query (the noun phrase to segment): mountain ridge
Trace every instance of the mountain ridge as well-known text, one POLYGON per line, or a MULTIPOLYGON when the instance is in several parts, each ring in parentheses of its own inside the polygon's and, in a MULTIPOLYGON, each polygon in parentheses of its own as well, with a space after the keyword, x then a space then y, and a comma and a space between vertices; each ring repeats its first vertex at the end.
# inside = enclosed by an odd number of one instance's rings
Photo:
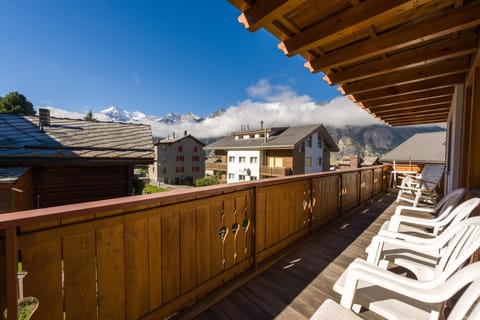
MULTIPOLYGON (((375 124, 359 126, 346 125, 341 127, 333 126, 326 126, 327 130, 339 147, 339 152, 333 153, 331 157, 334 160, 339 160, 346 156, 352 156, 354 155, 363 157, 370 156, 380 157, 387 152, 391 150, 407 139, 417 133, 440 131, 444 131, 444 129, 438 126, 408 127, 389 127, 385 125, 375 124)), ((181 127, 188 131, 194 126, 208 126, 216 118, 220 118, 227 111, 224 109, 220 109, 211 114, 206 117, 202 117, 190 112, 186 114, 180 114, 171 112, 163 116, 149 115, 136 111, 131 112, 123 110, 117 107, 111 107, 94 114, 94 117, 100 121, 111 121, 133 123, 139 123, 151 125, 154 139, 158 139, 166 137, 165 130, 168 130, 169 133, 181 127)), ((69 117, 79 119, 83 118, 82 114, 75 112, 69 112, 58 108, 48 107, 51 111, 52 116, 69 117)), ((208 144, 218 139, 221 135, 217 137, 201 137, 198 138, 208 144)), ((227 132, 222 132, 223 136, 230 134, 227 132)))

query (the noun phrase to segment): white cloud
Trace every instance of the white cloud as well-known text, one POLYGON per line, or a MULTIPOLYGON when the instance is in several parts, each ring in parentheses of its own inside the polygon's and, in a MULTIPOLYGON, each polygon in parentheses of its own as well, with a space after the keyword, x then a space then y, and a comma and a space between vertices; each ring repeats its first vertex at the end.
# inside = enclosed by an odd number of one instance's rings
MULTIPOLYGON (((337 97, 325 104, 318 103, 308 96, 301 96, 294 92, 290 87, 281 85, 271 85, 268 80, 263 79, 247 89, 250 98, 227 108, 221 116, 213 118, 208 118, 201 122, 178 123, 169 125, 142 118, 141 122, 152 125, 153 135, 157 137, 165 137, 173 132, 180 134, 186 130, 198 138, 217 137, 224 136, 234 131, 240 130, 241 125, 249 125, 250 129, 259 128, 263 119, 265 127, 278 126, 298 126, 312 124, 322 124, 330 126, 361 125, 377 124, 381 123, 359 107, 346 97, 337 97)), ((95 112, 94 117, 102 121, 107 120, 103 114, 95 112)), ((76 118, 83 118, 84 114, 77 114, 76 118)), ((68 116, 64 111, 64 118, 68 116)))

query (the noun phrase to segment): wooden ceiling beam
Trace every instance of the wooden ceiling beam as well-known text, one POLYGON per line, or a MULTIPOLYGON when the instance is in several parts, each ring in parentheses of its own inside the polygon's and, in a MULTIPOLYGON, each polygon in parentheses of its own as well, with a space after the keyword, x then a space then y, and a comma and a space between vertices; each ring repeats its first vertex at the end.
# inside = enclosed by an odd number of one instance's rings
POLYGON ((477 39, 476 35, 470 35, 453 40, 448 40, 435 44, 413 50, 411 50, 390 56, 388 59, 376 60, 341 71, 327 75, 323 78, 330 84, 342 84, 354 81, 376 76, 395 71, 448 59, 467 55, 477 50, 477 39))
POLYGON ((389 86, 409 83, 452 74, 465 72, 470 69, 470 56, 466 56, 439 63, 429 64, 409 69, 394 72, 346 84, 342 86, 343 90, 352 94, 360 92, 369 91, 389 86))
POLYGON ((438 104, 436 105, 430 105, 418 107, 408 108, 397 108, 390 110, 376 111, 372 111, 371 113, 381 117, 386 117, 398 114, 408 113, 409 114, 411 113, 416 115, 425 114, 431 113, 432 114, 436 112, 447 112, 451 109, 451 104, 438 104))
POLYGON ((428 99, 410 102, 401 103, 397 104, 384 106, 374 107, 368 107, 364 105, 364 107, 374 113, 384 111, 397 110, 412 109, 416 108, 436 105, 441 104, 451 104, 451 96, 447 96, 443 97, 439 97, 428 99))
POLYGON ((408 124, 429 123, 437 123, 446 122, 448 118, 448 113, 444 114, 442 114, 422 117, 408 118, 409 117, 403 118, 382 119, 382 120, 390 124, 398 125, 398 124, 402 123, 403 125, 408 124))
POLYGON ((431 0, 391 0, 387 1, 365 1, 343 12, 330 17, 323 21, 280 43, 277 47, 288 56, 292 56, 304 51, 308 50, 352 33, 361 29, 365 29, 379 21, 391 19, 398 15, 401 12, 411 10, 426 3, 433 1, 431 0))
POLYGON ((385 53, 421 43, 474 27, 480 24, 480 2, 477 1, 466 6, 437 15, 414 24, 410 24, 378 36, 374 38, 351 45, 327 54, 327 55, 305 63, 305 67, 312 72, 324 71, 339 66, 353 63, 381 55, 385 53))
POLYGON ((454 91, 454 87, 445 87, 447 88, 442 88, 423 91, 409 94, 399 95, 391 97, 383 97, 381 98, 368 100, 363 102, 364 107, 368 108, 400 104, 405 103, 422 103, 421 101, 439 97, 448 97, 451 101, 454 91))
POLYGON ((435 118, 431 119, 410 120, 400 121, 385 121, 386 124, 392 126, 406 126, 421 125, 430 124, 443 123, 447 121, 447 118, 435 118))
POLYGON ((406 121, 410 120, 413 121, 423 119, 440 119, 447 118, 448 116, 448 112, 440 112, 436 114, 424 114, 418 115, 404 114, 391 117, 380 117, 385 121, 389 122, 396 121, 406 121))
POLYGON ((291 11, 297 7, 305 3, 308 0, 257 0, 251 4, 249 8, 244 11, 238 18, 239 23, 243 24, 245 28, 252 32, 254 32, 275 20, 281 16, 291 11))
POLYGON ((390 97, 392 96, 406 94, 434 89, 435 88, 450 87, 456 84, 464 83, 465 79, 465 74, 455 74, 417 82, 401 85, 388 87, 366 92, 360 93, 353 95, 356 102, 371 100, 372 99, 377 99, 381 97, 390 97))
POLYGON ((250 2, 245 0, 228 0, 231 4, 241 11, 243 12, 243 11, 247 10, 250 6, 250 2))

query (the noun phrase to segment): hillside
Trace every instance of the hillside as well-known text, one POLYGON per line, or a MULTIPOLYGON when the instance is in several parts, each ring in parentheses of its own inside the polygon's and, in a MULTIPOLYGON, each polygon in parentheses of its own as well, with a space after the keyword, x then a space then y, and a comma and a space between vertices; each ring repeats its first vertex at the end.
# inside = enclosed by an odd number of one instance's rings
POLYGON ((362 157, 369 156, 376 156, 380 157, 387 152, 391 150, 407 139, 417 133, 443 131, 444 129, 436 126, 416 127, 391 127, 379 125, 372 125, 368 126, 347 126, 342 128, 326 127, 329 133, 337 143, 340 151, 332 154, 331 160, 333 163, 345 156, 357 155, 362 157))

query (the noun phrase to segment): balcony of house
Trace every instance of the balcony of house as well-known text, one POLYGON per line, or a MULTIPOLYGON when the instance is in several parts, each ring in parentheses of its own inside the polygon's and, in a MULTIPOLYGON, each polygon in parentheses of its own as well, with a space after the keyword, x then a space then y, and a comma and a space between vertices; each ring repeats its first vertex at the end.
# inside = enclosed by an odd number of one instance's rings
MULTIPOLYGON (((388 180, 389 166, 377 166, 354 170, 303 175, 177 191, 167 193, 121 198, 5 214, 0 216, 0 309, 8 308, 8 319, 17 319, 17 272, 20 266, 28 273, 23 282, 24 295, 38 298, 40 302, 34 319, 103 319, 107 318, 132 319, 163 319, 179 312, 191 312, 191 304, 205 296, 224 297, 236 284, 265 270, 299 245, 317 234, 337 234, 338 239, 348 230, 348 234, 362 234, 363 226, 371 223, 381 211, 376 202, 355 214, 356 222, 330 228, 333 221, 384 193, 388 180)), ((345 260, 340 250, 349 240, 328 240, 312 250, 320 252, 312 258, 327 264, 345 260), (330 251, 330 255, 322 257, 321 253, 330 251)), ((285 286, 284 292, 278 291, 279 297, 293 295, 301 289, 285 286)), ((316 297, 308 308, 318 307, 316 297)), ((290 270, 300 263, 292 260, 290 270)), ((361 255, 361 249, 356 249, 352 254, 361 255)), ((303 251, 297 251, 303 257, 307 254, 303 251)))
POLYGON ((280 177, 292 175, 292 170, 291 168, 283 167, 277 167, 261 166, 260 169, 260 175, 266 177, 280 177))
POLYGON ((212 163, 206 162, 205 165, 205 170, 208 171, 214 171, 227 172, 227 163, 212 163))

